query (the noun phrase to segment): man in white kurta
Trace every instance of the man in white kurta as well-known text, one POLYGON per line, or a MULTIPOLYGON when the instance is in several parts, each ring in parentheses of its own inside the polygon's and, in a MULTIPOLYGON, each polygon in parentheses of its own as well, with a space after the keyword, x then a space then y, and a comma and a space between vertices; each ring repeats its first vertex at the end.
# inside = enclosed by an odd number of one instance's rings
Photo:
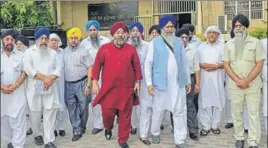
POLYGON ((160 126, 162 122, 166 110, 167 110, 173 113, 174 127, 174 139, 176 148, 186 148, 185 142, 187 133, 187 124, 186 122, 187 118, 186 95, 186 89, 188 94, 191 89, 189 69, 186 58, 185 51, 183 47, 182 41, 178 38, 174 36, 174 26, 176 23, 176 18, 172 15, 166 15, 161 17, 159 21, 159 27, 161 30, 161 36, 154 38, 149 45, 147 54, 145 62, 145 75, 147 87, 149 93, 153 98, 153 111, 151 132, 153 136, 152 143, 156 144, 160 144, 160 126))
POLYGON ((62 65, 61 73, 59 78, 57 80, 57 84, 59 88, 58 91, 60 92, 58 92, 60 96, 60 102, 61 106, 59 110, 57 112, 55 125, 55 129, 54 133, 56 137, 58 134, 61 136, 65 136, 65 131, 68 121, 68 115, 65 103, 65 99, 64 92, 65 88, 64 69, 63 62, 64 50, 61 48, 60 47, 62 44, 60 37, 55 33, 51 33, 49 37, 49 48, 54 49, 57 53, 59 58, 60 58, 62 65), (59 130, 59 133, 58 132, 59 130))
POLYGON ((267 114, 267 87, 268 83, 267 78, 267 49, 268 43, 267 45, 268 39, 268 38, 264 38, 266 39, 261 40, 265 54, 265 58, 263 66, 262 74, 263 78, 263 113, 265 125, 266 133, 267 136, 267 119, 268 121, 267 114))
POLYGON ((203 129, 199 132, 201 136, 207 136, 211 129, 214 134, 220 134, 221 132, 219 128, 220 121, 221 117, 221 112, 224 107, 225 100, 224 81, 225 76, 224 73, 222 61, 221 59, 223 54, 224 46, 224 42, 220 31, 217 26, 209 26, 204 34, 207 39, 207 42, 203 43, 198 47, 195 59, 196 66, 195 66, 197 78, 198 80, 200 77, 200 84, 199 89, 200 87, 199 98, 199 118, 203 129), (196 71, 199 69, 200 67, 200 71, 196 71))
MULTIPOLYGON (((94 20, 89 20, 86 25, 86 29, 88 32, 89 36, 86 38, 81 42, 85 47, 85 48, 89 50, 92 58, 95 60, 96 55, 98 51, 98 50, 102 45, 110 42, 110 39, 107 38, 98 34, 98 32, 100 29, 100 25, 98 21, 94 20)), ((92 114, 88 116, 91 117, 92 117, 93 124, 93 128, 92 133, 93 135, 98 133, 102 131, 103 129, 103 122, 102 118, 101 107, 100 105, 97 105, 94 107, 93 108, 91 104, 90 106, 90 110, 92 114)), ((91 94, 93 99, 97 96, 92 93, 91 94)), ((100 87, 101 85, 101 79, 98 81, 99 85, 100 87)))
MULTIPOLYGON (((132 131, 131 131, 134 135, 134 129, 136 135, 136 130, 139 125, 140 131, 140 140, 146 145, 150 145, 151 143, 148 139, 149 128, 150 128, 152 117, 152 98, 147 91, 147 89, 145 79, 141 80, 141 91, 139 95, 139 105, 133 106, 131 120, 132 131)), ((141 35, 143 32, 143 27, 141 23, 137 22, 136 22, 130 25, 130 34, 129 43, 135 47, 137 51, 141 65, 142 75, 144 77, 144 65, 147 52, 149 43, 141 39, 141 35)))
POLYGON ((62 67, 61 65, 60 58, 59 59, 55 50, 48 48, 49 30, 46 28, 37 28, 35 34, 36 44, 30 48, 25 52, 23 62, 25 70, 28 76, 27 81, 26 93, 30 110, 31 110, 32 127, 35 138, 35 143, 39 146, 45 144, 45 148, 54 148, 56 147, 53 143, 55 139, 54 132, 54 125, 55 123, 57 110, 60 108, 59 88, 57 84, 57 79, 60 75, 62 67), (43 123, 44 135, 41 129, 41 117, 43 113, 43 123), (44 141, 43 138, 43 134, 44 136, 44 141))
POLYGON ((1 39, 3 41, 3 45, 1 51, 1 138, 8 142, 7 148, 23 148, 26 141, 26 113, 27 101, 25 95, 25 88, 23 83, 26 77, 25 71, 24 73, 23 68, 22 60, 23 56, 23 53, 15 49, 14 50, 15 42, 14 30, 8 30, 2 34, 1 39))

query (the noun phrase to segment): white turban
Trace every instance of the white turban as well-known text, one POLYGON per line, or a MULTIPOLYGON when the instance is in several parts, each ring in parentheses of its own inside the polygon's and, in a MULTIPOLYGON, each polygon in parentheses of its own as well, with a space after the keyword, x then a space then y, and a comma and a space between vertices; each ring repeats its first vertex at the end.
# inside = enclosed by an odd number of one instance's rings
POLYGON ((206 30, 204 34, 204 37, 207 38, 207 33, 210 31, 214 31, 218 33, 219 33, 219 35, 217 41, 221 43, 224 43, 224 40, 221 32, 219 28, 217 27, 219 26, 209 26, 206 30))
POLYGON ((55 33, 51 33, 49 37, 49 39, 54 39, 58 40, 58 46, 61 46, 62 44, 60 37, 55 33))

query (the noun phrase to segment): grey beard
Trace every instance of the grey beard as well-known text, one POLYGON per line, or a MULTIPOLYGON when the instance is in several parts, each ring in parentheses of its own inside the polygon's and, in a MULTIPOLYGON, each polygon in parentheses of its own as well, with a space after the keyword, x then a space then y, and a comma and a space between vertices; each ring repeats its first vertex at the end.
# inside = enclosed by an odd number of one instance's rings
POLYGON ((139 47, 141 43, 141 41, 140 37, 135 36, 131 38, 131 44, 136 47, 139 47))
POLYGON ((242 31, 240 31, 234 30, 235 38, 234 37, 235 43, 235 50, 236 58, 241 59, 243 55, 243 51, 245 46, 245 40, 247 35, 247 31, 246 30, 242 31))
POLYGON ((91 43, 94 48, 99 48, 100 46, 100 40, 98 36, 91 36, 90 39, 91 39, 91 43))

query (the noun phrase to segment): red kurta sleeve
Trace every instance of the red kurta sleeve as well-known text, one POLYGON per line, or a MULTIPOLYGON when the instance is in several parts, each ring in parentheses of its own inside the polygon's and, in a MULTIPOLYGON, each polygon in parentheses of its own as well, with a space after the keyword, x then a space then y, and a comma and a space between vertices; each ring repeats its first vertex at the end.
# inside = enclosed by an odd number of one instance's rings
POLYGON ((102 66, 104 62, 104 55, 103 51, 105 51, 102 49, 106 47, 101 46, 98 51, 95 59, 92 71, 92 79, 95 80, 99 80, 99 77, 102 66))
POLYGON ((139 57, 135 48, 134 49, 133 51, 132 62, 135 72, 135 76, 136 80, 141 80, 142 79, 142 75, 140 62, 139 57))

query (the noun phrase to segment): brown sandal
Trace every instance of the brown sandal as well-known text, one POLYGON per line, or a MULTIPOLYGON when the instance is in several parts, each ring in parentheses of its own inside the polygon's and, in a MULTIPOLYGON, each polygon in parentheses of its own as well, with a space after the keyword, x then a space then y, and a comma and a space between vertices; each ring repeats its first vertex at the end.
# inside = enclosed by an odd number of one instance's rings
POLYGON ((220 134, 221 132, 222 131, 218 128, 214 129, 211 129, 214 134, 220 134))

